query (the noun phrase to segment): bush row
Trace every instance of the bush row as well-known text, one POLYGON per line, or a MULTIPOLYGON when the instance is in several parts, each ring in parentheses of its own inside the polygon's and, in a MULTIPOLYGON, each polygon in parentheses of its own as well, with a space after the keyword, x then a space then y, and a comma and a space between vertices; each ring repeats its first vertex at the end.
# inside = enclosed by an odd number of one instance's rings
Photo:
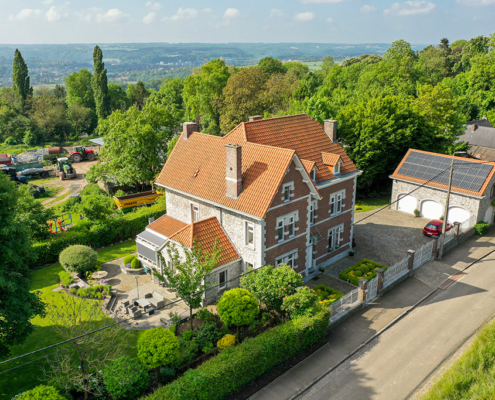
POLYGON ((67 232, 57 234, 45 241, 35 243, 32 247, 37 256, 36 260, 31 267, 33 269, 47 264, 56 262, 60 253, 68 246, 77 244, 90 246, 94 248, 99 248, 133 237, 140 232, 143 231, 148 224, 148 219, 152 217, 158 218, 166 213, 166 207, 164 201, 149 207, 142 208, 134 212, 121 216, 101 221, 92 222, 88 221, 81 221, 67 232))
POLYGON ((376 269, 381 268, 385 270, 388 268, 373 261, 366 259, 364 259, 339 273, 339 278, 348 281, 353 284, 357 286, 359 285, 359 280, 364 278, 368 280, 368 281, 376 277, 376 269), (351 274, 352 270, 355 273, 351 274))
POLYGON ((216 357, 204 363, 196 369, 188 371, 180 378, 147 397, 148 400, 164 400, 168 399, 181 400, 209 400, 220 399, 238 390, 243 386, 275 366, 295 356, 298 352, 319 342, 324 336, 328 325, 330 312, 325 308, 314 317, 301 317, 285 323, 254 338, 247 339, 241 344, 232 348, 226 348, 216 357))

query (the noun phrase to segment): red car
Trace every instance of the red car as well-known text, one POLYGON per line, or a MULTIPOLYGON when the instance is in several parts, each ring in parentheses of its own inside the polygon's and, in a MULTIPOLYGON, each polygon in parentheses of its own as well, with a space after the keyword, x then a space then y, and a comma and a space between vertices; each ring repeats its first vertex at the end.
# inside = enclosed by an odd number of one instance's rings
MULTIPOLYGON (((425 226, 423 232, 425 236, 440 236, 442 232, 442 226, 444 221, 438 220, 432 220, 425 226)), ((446 228, 446 232, 450 230, 452 228, 452 224, 448 223, 447 222, 446 228)))

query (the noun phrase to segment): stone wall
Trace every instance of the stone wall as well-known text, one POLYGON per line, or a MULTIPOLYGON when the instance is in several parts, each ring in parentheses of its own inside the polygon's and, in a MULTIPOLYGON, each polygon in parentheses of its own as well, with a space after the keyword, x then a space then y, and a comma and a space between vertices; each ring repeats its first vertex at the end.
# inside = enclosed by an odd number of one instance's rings
POLYGON ((220 298, 224 292, 230 289, 235 288, 239 286, 239 277, 243 270, 243 266, 241 261, 237 261, 221 267, 216 268, 212 273, 210 282, 213 287, 206 291, 205 296, 205 305, 211 304, 220 298), (225 288, 221 289, 216 286, 219 280, 219 273, 226 270, 227 270, 227 282, 225 288))

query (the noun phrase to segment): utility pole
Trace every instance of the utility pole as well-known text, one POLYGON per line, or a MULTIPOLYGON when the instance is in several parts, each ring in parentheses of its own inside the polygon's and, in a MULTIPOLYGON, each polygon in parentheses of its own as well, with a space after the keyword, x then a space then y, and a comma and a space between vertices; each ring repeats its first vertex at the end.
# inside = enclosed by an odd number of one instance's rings
POLYGON ((467 153, 464 151, 455 151, 452 156, 452 160, 451 164, 449 181, 447 195, 446 200, 444 220, 442 226, 442 234, 440 240, 440 247, 439 252, 438 259, 442 259, 445 240, 446 227, 448 222, 448 217, 449 203, 452 184, 453 170, 454 166, 455 154, 458 153, 467 153))

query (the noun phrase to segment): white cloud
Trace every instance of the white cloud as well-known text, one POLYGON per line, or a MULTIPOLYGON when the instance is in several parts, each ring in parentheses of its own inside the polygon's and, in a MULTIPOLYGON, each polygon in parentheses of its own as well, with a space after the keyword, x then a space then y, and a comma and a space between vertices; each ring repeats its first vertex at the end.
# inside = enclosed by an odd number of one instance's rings
POLYGON ((376 11, 376 8, 373 6, 368 5, 364 5, 358 10, 362 13, 370 13, 376 11))
POLYGON ((495 5, 495 0, 457 0, 457 3, 462 5, 479 7, 495 5))
POLYGON ((330 17, 328 18, 327 18, 326 22, 329 23, 333 23, 333 19, 330 17))
POLYGON ((53 3, 53 0, 45 0, 41 2, 45 5, 48 5, 53 3))
POLYGON ((225 18, 229 19, 233 19, 239 17, 241 14, 239 10, 234 8, 229 8, 225 11, 224 16, 225 18))
POLYGON ((146 24, 150 24, 154 21, 156 17, 156 13, 154 12, 149 12, 143 19, 143 23, 146 24))
POLYGON ((315 13, 311 12, 302 12, 304 13, 299 13, 294 16, 294 19, 297 21, 307 22, 312 20, 316 17, 315 13))
POLYGON ((53 6, 45 13, 45 15, 46 19, 50 22, 55 22, 68 16, 68 14, 66 13, 61 12, 59 7, 53 6))
POLYGON ((270 12, 270 17, 282 17, 286 14, 284 12, 279 9, 272 9, 270 12))
POLYGON ((435 3, 424 1, 407 1, 404 3, 394 3, 390 9, 384 10, 384 15, 407 16, 412 16, 424 14, 428 14, 433 11, 436 7, 435 3))
POLYGON ((206 8, 202 10, 203 12, 207 13, 211 13, 213 10, 210 8, 206 8))
POLYGON ((156 11, 162 8, 161 4, 157 2, 153 3, 152 1, 148 1, 145 6, 148 9, 154 10, 156 11))
POLYGON ((12 21, 25 21, 38 16, 42 13, 41 10, 37 9, 22 9, 18 14, 14 15, 10 15, 9 18, 12 21))
POLYGON ((118 9, 111 9, 104 13, 97 13, 96 16, 96 22, 102 23, 117 23, 121 22, 127 18, 127 17, 128 16, 118 9))
POLYGON ((199 12, 195 9, 189 8, 179 8, 176 14, 171 17, 165 17, 164 20, 171 20, 175 21, 182 20, 188 20, 197 17, 198 13, 199 12))

